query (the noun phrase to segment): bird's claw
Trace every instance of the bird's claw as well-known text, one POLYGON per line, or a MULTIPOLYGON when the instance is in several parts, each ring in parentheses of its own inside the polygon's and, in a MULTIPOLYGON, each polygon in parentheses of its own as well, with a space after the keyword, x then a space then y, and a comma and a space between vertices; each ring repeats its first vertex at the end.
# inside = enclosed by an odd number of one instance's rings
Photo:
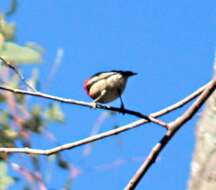
POLYGON ((124 115, 125 113, 125 109, 124 104, 121 104, 121 105, 120 109, 122 114, 124 115))

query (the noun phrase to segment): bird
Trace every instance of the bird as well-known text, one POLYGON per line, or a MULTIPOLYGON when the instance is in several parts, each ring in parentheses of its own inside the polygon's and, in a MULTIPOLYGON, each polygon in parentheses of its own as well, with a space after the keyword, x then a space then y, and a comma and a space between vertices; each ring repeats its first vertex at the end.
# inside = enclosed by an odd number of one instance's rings
POLYGON ((114 70, 109 71, 99 72, 91 76, 89 79, 85 80, 84 84, 84 88, 88 95, 89 96, 93 99, 92 106, 92 107, 96 108, 96 103, 108 103, 113 101, 118 98, 120 98, 121 107, 124 111, 124 104, 122 98, 122 93, 123 93, 127 83, 129 77, 136 75, 137 73, 130 71, 114 70))

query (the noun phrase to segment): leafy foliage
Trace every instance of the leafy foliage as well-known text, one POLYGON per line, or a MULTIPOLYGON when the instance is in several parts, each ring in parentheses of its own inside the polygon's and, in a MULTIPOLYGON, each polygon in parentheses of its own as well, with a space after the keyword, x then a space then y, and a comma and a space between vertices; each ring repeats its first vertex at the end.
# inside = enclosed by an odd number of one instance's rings
POLYGON ((0 14, 0 56, 6 60, 10 62, 15 63, 40 63, 42 59, 41 54, 41 53, 38 48, 34 48, 33 46, 21 46, 16 43, 11 41, 12 40, 14 39, 15 33, 15 24, 13 23, 7 23, 4 16, 0 14))
POLYGON ((53 104, 50 104, 48 108, 44 114, 46 120, 49 121, 54 122, 52 121, 60 122, 64 122, 64 115, 59 105, 60 104, 55 103, 51 103, 53 104))
MULTIPOLYGON (((40 105, 37 103, 29 101, 28 97, 21 95, 17 95, 2 91, 1 90, 0 97, 0 147, 15 147, 18 145, 31 147, 32 141, 30 137, 34 134, 43 135, 44 128, 49 124, 55 122, 64 122, 64 115, 59 104, 55 103, 49 104, 48 106, 40 105)), ((22 46, 16 43, 15 38, 16 28, 14 23, 8 23, 5 18, 5 16, 0 13, 0 57, 4 59, 9 63, 17 66, 21 64, 40 63, 42 62, 42 49, 34 43, 22 46)), ((14 88, 21 88, 23 80, 16 72, 12 72, 6 65, 0 64, 0 85, 5 85, 14 88)), ((7 163, 10 163, 10 158, 13 156, 1 153, 0 156, 0 189, 7 189, 9 185, 15 184, 16 180, 8 175, 7 170, 7 163)), ((31 184, 38 183, 39 186, 44 186, 43 179, 37 176, 41 176, 39 172, 35 176, 35 171, 32 172, 24 166, 14 167, 14 170, 24 176, 28 182, 29 181, 27 176, 32 176, 32 180, 25 187, 27 189, 32 189, 31 184)), ((33 69, 32 75, 27 81, 31 86, 35 87, 38 82, 38 72, 33 69)), ((40 159, 35 157, 30 157, 33 168, 39 168, 40 163, 40 159)), ((15 0, 11 0, 11 10, 5 14, 10 15, 15 11, 17 5, 15 0)), ((67 163, 66 161, 61 161, 61 164, 58 164, 59 167, 66 167, 67 163)), ((54 158, 59 162, 58 156, 54 158)), ((19 166, 19 164, 14 163, 13 165, 19 166)))
POLYGON ((1 170, 0 175, 0 188, 1 190, 9 188, 7 187, 13 184, 14 183, 14 179, 12 177, 8 176, 7 170, 7 166, 5 162, 1 161, 0 162, 0 172, 1 170))
POLYGON ((21 63, 37 63, 41 62, 41 56, 40 52, 39 52, 32 48, 27 46, 22 46, 15 44, 17 43, 9 42, 4 42, 0 48, 0 56, 6 60, 10 62, 21 63), (14 56, 11 56, 12 55, 14 56))
POLYGON ((4 40, 12 40, 14 38, 15 32, 16 27, 14 23, 9 23, 5 21, 5 17, 2 15, 0 15, 0 32, 1 34, 4 38, 4 40))

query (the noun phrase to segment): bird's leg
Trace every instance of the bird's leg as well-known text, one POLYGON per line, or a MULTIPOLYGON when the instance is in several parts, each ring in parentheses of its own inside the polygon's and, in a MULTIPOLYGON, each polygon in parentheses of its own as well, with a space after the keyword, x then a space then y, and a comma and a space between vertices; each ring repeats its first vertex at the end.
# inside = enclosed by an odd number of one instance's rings
POLYGON ((122 96, 121 95, 119 96, 121 104, 120 109, 121 109, 123 114, 124 114, 125 107, 122 99, 122 96))
POLYGON ((103 96, 104 98, 105 93, 106 95, 106 90, 103 90, 100 95, 101 96, 99 96, 91 103, 93 108, 95 109, 97 105, 97 103, 103 96))
POLYGON ((120 101, 121 105, 120 108, 123 114, 125 114, 124 109, 125 111, 125 108, 121 94, 120 90, 118 90, 120 101))

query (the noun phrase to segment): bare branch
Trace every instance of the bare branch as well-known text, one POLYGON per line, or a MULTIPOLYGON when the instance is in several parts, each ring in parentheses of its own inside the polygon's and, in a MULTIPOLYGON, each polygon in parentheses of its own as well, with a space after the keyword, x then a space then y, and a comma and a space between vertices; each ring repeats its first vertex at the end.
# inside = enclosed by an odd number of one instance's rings
MULTIPOLYGON (((9 153, 21 153, 32 154, 49 155, 54 154, 60 151, 71 149, 82 145, 96 141, 115 135, 119 134, 128 130, 133 129, 142 125, 149 122, 150 121, 143 119, 141 119, 134 122, 124 126, 99 134, 77 141, 60 146, 50 149, 43 150, 41 149, 21 148, 0 148, 0 152, 9 153)), ((205 85, 194 92, 180 101, 176 103, 157 112, 151 114, 149 115, 155 118, 164 115, 181 107, 187 103, 191 101, 202 93, 205 88, 209 86, 212 82, 211 80, 210 82, 205 85)), ((43 93, 41 97, 54 100, 66 103, 70 103, 72 101, 73 104, 79 103, 77 104, 80 105, 80 102, 83 106, 87 106, 90 107, 91 103, 82 102, 80 101, 76 101, 69 99, 65 99, 54 96, 46 95, 45 97, 43 93)), ((40 98, 40 94, 39 92, 35 93, 23 91, 28 95, 39 96, 40 98)), ((11 91, 10 88, 0 86, 0 89, 11 91)), ((20 94, 24 94, 22 93, 24 92, 19 90, 20 94)), ((17 90, 12 89, 12 93, 13 92, 17 90)), ((167 133, 170 131, 168 129, 167 133)))
POLYGON ((138 184, 142 178, 155 161, 158 156, 163 149, 168 143, 179 129, 188 121, 193 117, 209 97, 212 94, 216 87, 216 79, 214 79, 207 85, 205 90, 203 92, 198 98, 192 105, 189 109, 188 109, 179 117, 174 121, 168 124, 169 128, 169 129, 160 141, 155 145, 150 153, 139 169, 137 171, 133 177, 131 179, 125 188, 125 190, 133 190, 138 184))
MULTIPOLYGON (((155 120, 155 118, 173 111, 183 106, 194 99, 201 94, 206 87, 211 81, 210 82, 204 85, 188 96, 176 103, 159 111, 149 115, 149 116, 141 114, 141 113, 131 110, 126 109, 122 112, 122 109, 115 107, 99 104, 96 105, 96 108, 99 109, 108 110, 117 112, 122 113, 124 113, 136 116, 144 119, 145 120, 140 120, 145 123, 151 121, 164 127, 167 128, 167 126, 165 122, 159 120, 155 120)), ((33 96, 56 101, 63 103, 78 105, 91 108, 94 108, 91 102, 87 102, 75 100, 74 99, 64 98, 47 94, 39 92, 34 92, 17 89, 9 88, 11 87, 0 86, 0 89, 3 90, 11 92, 16 94, 20 94, 33 96)))
MULTIPOLYGON (((64 98, 43 93, 37 91, 37 92, 28 91, 17 89, 9 88, 11 87, 0 86, 0 89, 3 90, 11 92, 16 94, 20 94, 33 96, 43 98, 52 100, 64 103, 77 105, 92 108, 96 108, 93 106, 92 102, 88 102, 80 101, 72 99, 64 98)), ((100 109, 112 111, 124 114, 134 115, 135 116, 144 119, 148 121, 159 125, 167 129, 167 124, 164 122, 153 117, 154 116, 149 116, 142 114, 142 113, 127 109, 124 109, 116 107, 109 106, 101 104, 97 104, 96 107, 98 109, 100 109)))
POLYGON ((133 123, 126 125, 120 128, 115 129, 99 134, 93 136, 80 140, 70 143, 55 147, 55 148, 45 150, 39 149, 32 149, 27 147, 23 148, 0 148, 0 152, 9 153, 21 153, 32 154, 49 155, 54 154, 61 151, 70 149, 83 145, 99 140, 107 137, 121 133, 123 128, 126 130, 142 125, 141 123, 137 122, 133 122, 133 123))
MULTIPOLYGON (((93 108, 92 104, 91 102, 87 102, 75 100, 74 99, 64 98, 47 94, 39 92, 34 92, 17 89, 9 88, 11 87, 0 86, 0 89, 3 90, 11 92, 17 94, 28 95, 56 101, 64 103, 78 105, 86 107, 93 108)), ((150 115, 155 118, 173 111, 183 106, 194 99, 201 94, 208 84, 212 82, 211 81, 201 87, 191 94, 178 102, 172 105, 150 115)), ((119 112, 122 113, 122 109, 116 107, 106 106, 108 105, 97 104, 96 108, 101 109, 119 112)), ((138 114, 134 113, 136 111, 132 111, 132 113, 129 112, 131 111, 130 109, 128 114, 134 114, 140 118, 139 113, 140 115, 139 111, 138 114)), ((127 110, 124 110, 124 112, 127 112, 127 110)))

